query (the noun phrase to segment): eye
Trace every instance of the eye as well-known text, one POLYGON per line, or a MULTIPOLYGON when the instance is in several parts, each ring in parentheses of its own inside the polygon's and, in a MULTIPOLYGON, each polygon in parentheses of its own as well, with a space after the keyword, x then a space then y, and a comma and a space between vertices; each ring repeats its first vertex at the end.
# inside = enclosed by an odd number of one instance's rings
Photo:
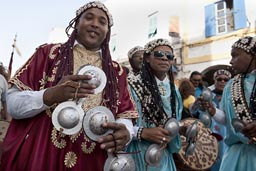
POLYGON ((154 56, 157 57, 163 57, 164 55, 165 54, 161 51, 154 51, 154 56))
POLYGON ((104 26, 107 25, 107 20, 104 18, 100 18, 99 23, 100 21, 100 24, 104 26))
POLYGON ((166 52, 166 55, 168 59, 173 60, 174 59, 174 55, 172 53, 168 52, 166 52))

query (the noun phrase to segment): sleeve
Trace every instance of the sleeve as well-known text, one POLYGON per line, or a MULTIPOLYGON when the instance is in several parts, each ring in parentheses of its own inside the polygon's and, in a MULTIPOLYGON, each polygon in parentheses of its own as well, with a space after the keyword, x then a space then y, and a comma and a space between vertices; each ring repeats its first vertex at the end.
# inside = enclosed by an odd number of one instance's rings
POLYGON ((52 65, 55 60, 52 54, 54 52, 51 52, 53 48, 56 52, 58 49, 53 47, 52 43, 51 45, 43 45, 37 48, 36 51, 26 63, 18 70, 14 76, 9 82, 12 85, 16 85, 18 89, 23 90, 32 90, 37 91, 45 88, 46 82, 50 80, 51 79, 48 74, 53 70, 52 65))
MULTIPOLYGON (((128 85, 127 76, 125 72, 121 72, 123 73, 119 74, 118 82, 119 94, 119 102, 120 102, 118 107, 117 118, 125 118, 136 119, 138 118, 138 114, 136 110, 134 102, 132 98, 129 90, 128 89, 128 85)), ((119 68, 121 68, 120 66, 119 68)))
POLYGON ((30 118, 40 113, 48 108, 43 102, 43 94, 45 90, 37 91, 31 91, 29 90, 21 91, 15 86, 14 86, 8 90, 7 103, 7 109, 11 116, 15 119, 19 119, 30 118))

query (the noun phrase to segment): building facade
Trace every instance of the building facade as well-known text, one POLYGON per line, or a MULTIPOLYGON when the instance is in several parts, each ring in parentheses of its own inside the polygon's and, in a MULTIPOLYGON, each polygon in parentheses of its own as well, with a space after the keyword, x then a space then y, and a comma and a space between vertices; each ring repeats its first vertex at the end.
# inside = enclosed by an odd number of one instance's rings
POLYGON ((255 8, 256 4, 256 0, 205 0, 201 1, 195 0, 191 1, 185 0, 159 0, 155 1, 141 0, 140 1, 134 0, 125 1, 113 0, 107 0, 105 3, 113 15, 114 21, 114 26, 112 29, 111 40, 110 44, 112 56, 114 59, 127 65, 128 61, 127 52, 133 47, 138 45, 142 46, 149 41, 158 38, 165 38, 170 40, 173 44, 175 50, 176 62, 180 71, 179 74, 180 77, 188 77, 192 71, 196 70, 200 72, 210 66, 220 64, 229 64, 231 45, 239 38, 248 35, 254 36, 256 33, 256 12, 255 8))

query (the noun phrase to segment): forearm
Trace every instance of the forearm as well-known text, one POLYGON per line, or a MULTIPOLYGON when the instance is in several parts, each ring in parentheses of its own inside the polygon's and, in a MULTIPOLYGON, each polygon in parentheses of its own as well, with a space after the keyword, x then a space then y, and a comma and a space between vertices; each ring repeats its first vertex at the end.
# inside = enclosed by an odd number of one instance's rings
POLYGON ((15 86, 8 90, 7 95, 7 110, 10 115, 15 119, 19 119, 30 118, 35 116, 45 110, 47 107, 43 102, 43 95, 45 90, 37 91, 23 91, 17 90, 19 89, 15 86))

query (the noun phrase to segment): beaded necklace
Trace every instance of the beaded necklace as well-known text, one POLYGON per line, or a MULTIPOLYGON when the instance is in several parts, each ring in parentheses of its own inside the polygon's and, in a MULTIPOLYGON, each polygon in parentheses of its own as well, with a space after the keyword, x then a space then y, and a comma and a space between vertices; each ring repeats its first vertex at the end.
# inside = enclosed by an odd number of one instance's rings
POLYGON ((239 75, 235 76, 233 81, 231 85, 231 96, 232 102, 237 118, 246 122, 251 122, 254 120, 256 120, 256 101, 255 97, 256 91, 256 81, 254 81, 254 84, 252 92, 250 98, 250 108, 246 102, 245 94, 243 88, 244 76, 240 75, 242 74, 237 74, 239 75))

